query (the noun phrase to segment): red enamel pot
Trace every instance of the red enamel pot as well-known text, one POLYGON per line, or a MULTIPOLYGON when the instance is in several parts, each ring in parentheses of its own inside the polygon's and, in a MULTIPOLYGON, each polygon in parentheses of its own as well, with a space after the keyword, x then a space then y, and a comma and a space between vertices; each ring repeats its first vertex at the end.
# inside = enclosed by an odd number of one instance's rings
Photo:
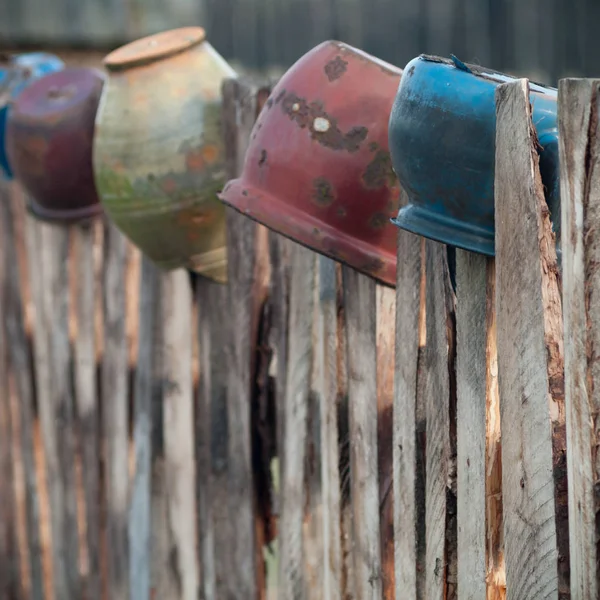
POLYGON ((388 145, 388 122, 402 73, 400 69, 343 43, 328 40, 307 53, 289 69, 274 88, 254 127, 241 176, 227 183, 220 197, 224 202, 251 218, 311 249, 343 263, 392 287, 396 282, 396 247, 397 231, 390 219, 396 216, 399 206, 400 186, 392 168, 388 145))

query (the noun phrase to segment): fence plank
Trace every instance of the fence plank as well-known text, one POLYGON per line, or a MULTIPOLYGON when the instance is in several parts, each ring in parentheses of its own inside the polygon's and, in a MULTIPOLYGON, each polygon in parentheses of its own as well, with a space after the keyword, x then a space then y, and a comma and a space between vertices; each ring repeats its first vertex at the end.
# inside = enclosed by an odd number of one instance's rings
POLYGON ((396 295, 394 289, 383 285, 376 285, 376 337, 377 359, 378 463, 379 483, 379 501, 382 575, 382 596, 384 600, 395 600, 394 550, 393 515, 394 498, 393 489, 393 411, 394 389, 395 339, 395 306, 396 295))
POLYGON ((427 519, 426 536, 426 597, 430 600, 455 597, 455 565, 452 561, 456 532, 451 530, 453 510, 451 499, 452 481, 455 476, 451 443, 452 412, 449 374, 451 343, 448 328, 451 310, 445 246, 431 241, 426 241, 426 321, 427 341, 425 355, 424 392, 426 405, 426 489, 425 510, 427 519))
POLYGON ((600 136, 597 123, 599 95, 598 91, 599 81, 567 79, 559 83, 559 118, 562 214, 562 249, 565 350, 565 372, 567 423, 571 584, 571 593, 574 600, 598 597, 598 558, 596 524, 599 508, 596 489, 600 460, 596 454, 599 441, 597 417, 600 412, 600 400, 596 392, 599 372, 594 363, 599 342, 596 324, 600 310, 597 299, 598 279, 595 264, 598 259, 598 213, 600 206, 600 181, 597 174, 600 136))
POLYGON ((106 457, 106 480, 108 555, 108 589, 111 600, 127 600, 129 579, 127 518, 129 486, 128 465, 128 358, 125 321, 125 282, 127 243, 124 237, 111 222, 106 222, 104 233, 104 266, 103 289, 104 313, 104 347, 102 369, 103 434, 106 457))
POLYGON ((490 259, 487 265, 487 285, 486 330, 487 334, 486 347, 486 509, 486 564, 487 600, 506 600, 506 579, 504 553, 502 484, 502 451, 500 405, 498 382, 498 362, 495 290, 496 290, 496 280, 495 259, 490 259))
MULTIPOLYGON (((231 347, 227 355, 230 377, 227 391, 229 491, 229 505, 231 509, 231 525, 237 536, 228 563, 230 571, 228 582, 230 594, 253 600, 257 598, 259 581, 262 577, 262 548, 257 547, 255 527, 255 510, 251 453, 251 398, 255 360, 255 350, 259 316, 266 293, 266 284, 263 270, 266 253, 266 233, 263 228, 232 209, 227 210, 228 293, 229 326, 231 347), (260 242, 265 242, 264 251, 260 242)), ((246 81, 228 79, 223 86, 223 118, 227 157, 229 161, 229 176, 233 177, 241 171, 251 131, 258 113, 258 98, 261 88, 246 81)))
POLYGON ((417 567, 418 514, 417 503, 418 490, 424 482, 418 482, 417 459, 418 452, 417 445, 417 383, 419 355, 419 326, 421 313, 422 246, 419 237, 399 229, 397 248, 396 320, 395 325, 395 377, 393 419, 394 426, 393 453, 394 515, 395 563, 395 580, 396 598, 417 598, 418 580, 422 578, 417 567))
POLYGON ((554 340, 555 347, 547 354, 546 319, 553 318, 555 331, 562 326, 559 315, 550 314, 546 301, 558 299, 558 289, 551 273, 557 267, 547 262, 554 249, 539 171, 532 123, 527 79, 501 85, 496 91, 497 113, 495 187, 496 239, 499 389, 501 398, 504 528, 506 558, 507 597, 526 600, 530 598, 558 598, 559 591, 557 537, 553 472, 553 444, 551 422, 552 412, 560 413, 561 408, 554 381, 549 380, 548 363, 558 360, 561 350, 558 338, 554 340))
POLYGON ((328 600, 342 600, 341 513, 339 459, 339 431, 338 424, 339 396, 337 353, 338 340, 336 295, 337 289, 336 266, 332 260, 320 254, 317 260, 318 301, 316 315, 316 323, 317 331, 315 353, 317 362, 321 365, 318 395, 320 406, 320 439, 321 482, 323 506, 323 597, 328 600))
POLYGON ((312 353, 313 293, 315 278, 315 254, 305 248, 295 244, 291 249, 291 276, 289 292, 289 313, 287 377, 283 408, 284 429, 285 433, 284 444, 285 467, 281 474, 281 514, 279 524, 279 595, 286 600, 307 598, 308 591, 304 577, 303 554, 303 535, 302 526, 304 515, 304 468, 307 428, 309 385, 311 375, 312 353))
POLYGON ((96 299, 94 257, 95 228, 88 226, 75 227, 76 242, 77 304, 77 336, 75 342, 75 392, 80 430, 80 446, 83 472, 83 480, 85 507, 86 539, 88 562, 88 574, 86 582, 86 597, 90 600, 100 600, 101 594, 100 577, 100 478, 99 409, 97 395, 97 379, 95 327, 94 319, 96 299))
POLYGON ((146 600, 150 597, 151 581, 151 496, 152 474, 152 436, 153 418, 152 411, 153 389, 156 384, 155 378, 154 361, 156 341, 155 335, 159 319, 158 311, 160 290, 159 283, 160 274, 157 268, 146 257, 142 257, 140 277, 139 336, 135 381, 133 428, 133 439, 135 455, 135 468, 132 484, 129 518, 129 548, 130 570, 129 593, 131 600, 146 600))
POLYGON ((457 492, 458 544, 458 592, 460 600, 473 600, 485 598, 486 593, 486 500, 485 496, 486 396, 486 311, 487 272, 485 257, 457 250, 456 261, 457 283, 457 492))
POLYGON ((178 596, 181 600, 196 600, 199 588, 199 578, 196 557, 195 478, 194 453, 192 359, 192 332, 189 327, 192 320, 191 290, 187 271, 179 269, 162 275, 162 311, 164 355, 163 361, 163 383, 165 460, 168 496, 168 524, 171 542, 169 567, 177 584, 178 596))
POLYGON ((228 456, 227 389, 229 373, 224 355, 227 351, 227 333, 224 325, 229 317, 227 307, 227 287, 207 280, 199 279, 197 287, 202 382, 199 394, 198 439, 199 464, 198 485, 204 594, 207 600, 227 597, 228 561, 233 533, 229 527, 228 486, 228 456))
POLYGON ((377 438, 377 377, 376 284, 374 280, 358 273, 348 267, 343 267, 343 279, 346 316, 348 359, 348 391, 350 438, 351 492, 353 510, 354 562, 357 599, 382 598, 382 584, 379 509, 379 488, 377 438))

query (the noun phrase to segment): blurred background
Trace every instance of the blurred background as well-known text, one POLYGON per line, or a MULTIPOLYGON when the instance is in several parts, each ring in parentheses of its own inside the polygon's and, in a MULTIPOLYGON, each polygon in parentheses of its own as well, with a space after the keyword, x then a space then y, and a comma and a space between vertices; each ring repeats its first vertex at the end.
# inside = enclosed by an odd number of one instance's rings
POLYGON ((0 0, 0 51, 49 49, 70 62, 95 63, 108 51, 130 40, 162 30, 188 25, 202 25, 206 30, 209 41, 232 65, 246 72, 264 75, 279 75, 304 53, 327 38, 344 41, 401 67, 417 54, 457 55, 460 59, 553 85, 563 76, 600 76, 600 36, 597 29, 600 18, 600 0, 0 0))

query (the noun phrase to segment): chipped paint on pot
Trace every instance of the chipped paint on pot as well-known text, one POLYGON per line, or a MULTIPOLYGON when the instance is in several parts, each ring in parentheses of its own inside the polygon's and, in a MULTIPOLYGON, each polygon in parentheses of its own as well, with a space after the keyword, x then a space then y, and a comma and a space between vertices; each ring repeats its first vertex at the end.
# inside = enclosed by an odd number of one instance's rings
POLYGON ((104 59, 108 77, 97 114, 93 161, 96 184, 104 209, 119 228, 149 259, 163 269, 184 267, 219 282, 225 282, 227 269, 225 208, 217 197, 226 179, 225 159, 221 127, 221 88, 223 79, 237 77, 235 73, 205 39, 204 29, 197 27, 187 27, 164 32, 143 38, 116 50, 104 59))
POLYGON ((43 76, 62 70, 65 66, 62 60, 51 54, 40 52, 35 52, 16 55, 11 55, 5 63, 0 65, 0 174, 9 180, 13 178, 13 174, 6 148, 6 125, 12 102, 17 99, 19 95, 29 84, 43 76))
MULTIPOLYGON (((493 256, 495 252, 494 197, 496 117, 495 94, 497 86, 515 78, 453 59, 421 55, 407 64, 398 91, 389 121, 389 139, 393 166, 409 198, 409 203, 401 208, 394 222, 397 226, 419 235, 470 251, 493 256)), ((540 169, 558 243, 560 235, 560 216, 557 111, 557 90, 531 82, 530 93, 533 122, 540 145, 540 169)))
POLYGON ((227 184, 220 196, 224 202, 251 218, 315 251, 344 263, 390 286, 396 284, 396 231, 389 219, 398 212, 400 187, 391 166, 387 137, 388 119, 401 76, 401 70, 344 43, 327 41, 314 48, 295 63, 278 82, 262 110, 253 129, 241 176, 227 184))
POLYGON ((92 151, 95 117, 105 78, 101 70, 86 68, 66 68, 37 80, 24 90, 14 102, 7 121, 7 151, 16 178, 27 192, 29 209, 39 218, 47 220, 71 221, 88 219, 100 213, 101 209, 95 187, 92 168, 92 151))

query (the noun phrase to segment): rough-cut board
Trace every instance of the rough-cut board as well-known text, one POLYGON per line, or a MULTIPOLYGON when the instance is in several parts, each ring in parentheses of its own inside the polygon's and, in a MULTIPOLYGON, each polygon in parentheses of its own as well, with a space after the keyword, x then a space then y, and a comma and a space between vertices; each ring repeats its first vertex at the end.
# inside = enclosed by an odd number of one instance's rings
POLYGON ((395 337, 395 373, 393 423, 394 536, 395 540, 395 580, 396 598, 417 599, 417 579, 421 577, 417 571, 417 518, 416 501, 418 488, 424 484, 417 482, 417 383, 419 352, 419 325, 421 314, 421 290, 422 266, 421 239, 408 232, 399 229, 397 249, 398 256, 397 269, 395 337))
POLYGON ((289 294, 290 302, 289 311, 287 379, 283 406, 285 467, 281 474, 281 511, 278 530, 279 542, 279 597, 285 600, 302 600, 310 597, 304 577, 303 527, 305 495, 304 490, 304 469, 307 429, 307 422, 312 360, 313 294, 315 279, 315 255, 307 249, 295 244, 291 249, 291 276, 289 294))
POLYGON ((343 278, 347 335, 349 421, 350 439, 351 491, 353 510, 353 544, 356 593, 357 600, 378 599, 382 598, 382 576, 380 539, 377 425, 378 420, 377 405, 377 369, 376 284, 374 280, 349 268, 343 267, 343 278))
POLYGON ((30 372, 31 358, 29 345, 24 326, 21 292, 21 284, 22 276, 16 254, 16 244, 14 210, 15 198, 7 197, 2 204, 2 222, 3 252, 5 256, 3 306, 4 324, 6 339, 6 354, 2 354, 4 359, 5 377, 3 392, 6 396, 6 423, 11 434, 8 439, 19 445, 25 480, 25 505, 30 586, 30 597, 35 600, 43 598, 43 580, 41 556, 39 506, 39 494, 33 446, 34 410, 34 390, 30 372), (16 384, 17 403, 9 402, 9 384, 8 377, 13 377, 16 384))
POLYGON ((342 579, 340 482, 339 465, 339 446, 338 412, 339 402, 337 352, 338 341, 336 295, 337 287, 335 262, 324 256, 318 256, 317 261, 317 278, 318 300, 316 311, 316 344, 314 349, 316 360, 320 365, 320 380, 317 390, 320 409, 320 442, 321 484, 323 508, 322 518, 323 556, 323 598, 330 600, 343 600, 342 579))
POLYGON ((106 458, 107 537, 108 541, 108 589, 111 600, 127 600, 129 576, 127 528, 129 493, 128 454, 128 360, 125 317, 126 311, 125 282, 127 243, 124 237, 111 222, 106 222, 104 232, 104 266, 103 289, 104 321, 104 338, 102 368, 102 401, 104 450, 106 458))
POLYGON ((229 374, 224 356, 227 351, 227 333, 224 324, 228 318, 227 303, 227 288, 222 285, 200 278, 197 285, 199 341, 201 368, 201 379, 197 409, 197 440, 199 533, 200 537, 200 552, 203 568, 203 591, 206 599, 210 600, 227 597, 228 560, 233 533, 230 529, 227 482, 227 470, 228 456, 227 389, 229 374))
POLYGON ((462 600, 479 600, 486 597, 486 498, 485 459, 486 437, 486 320, 487 261, 485 257, 457 249, 456 261, 457 289, 457 479, 458 597, 462 600))
POLYGON ((393 412, 394 390, 395 340, 395 302, 396 294, 395 289, 378 284, 376 290, 376 337, 377 359, 377 400, 378 422, 378 462, 382 577, 382 596, 384 600, 395 600, 393 509, 394 504, 393 485, 393 412))
POLYGON ((85 225, 74 229, 76 240, 76 267, 77 303, 75 308, 77 323, 77 335, 75 340, 74 373, 74 385, 80 433, 78 447, 81 453, 85 509, 86 546, 88 561, 88 574, 86 578, 86 598, 90 600, 101 600, 100 575, 100 536, 101 532, 100 513, 100 477, 99 410, 97 388, 94 314, 97 294, 95 276, 94 253, 95 230, 93 226, 85 225))
POLYGON ((556 521, 556 509, 561 502, 555 502, 553 460, 558 461, 557 443, 565 449, 558 424, 564 412, 561 381, 562 326, 556 274, 556 257, 538 164, 527 79, 498 86, 496 94, 497 114, 495 187, 496 259, 497 281, 496 293, 499 388, 501 403, 504 526, 507 590, 507 599, 559 598, 559 589, 564 592, 565 580, 559 582, 559 569, 566 556, 559 557, 557 527, 566 533, 566 523, 556 521))
MULTIPOLYGON (((255 528, 255 508, 251 453, 251 412, 256 340, 260 311, 266 296, 265 263, 267 252, 265 230, 233 209, 227 209, 228 299, 227 305, 229 312, 227 323, 229 339, 229 349, 226 355, 229 374, 229 383, 227 391, 228 449, 228 478, 229 500, 232 530, 236 532, 236 543, 232 546, 228 563, 229 567, 228 588, 229 594, 254 600, 258 597, 258 588, 262 578, 262 548, 258 547, 255 528)), ((229 177, 235 177, 241 170, 251 131, 257 116, 260 88, 246 81, 229 80, 223 83, 223 130, 229 177)))
POLYGON ((449 372, 452 347, 451 314, 453 309, 447 267, 445 246, 428 240, 426 244, 426 337, 424 384, 424 394, 426 418, 426 470, 425 499, 426 527, 426 556, 425 587, 427 600, 438 600, 456 598, 456 568, 455 559, 456 535, 455 526, 455 457, 452 450, 453 407, 449 372))
POLYGON ((133 474, 128 524, 130 573, 129 588, 130 600, 146 600, 150 597, 151 583, 151 527, 152 439, 152 400, 155 381, 154 361, 155 343, 154 334, 157 328, 160 286, 160 275, 157 269, 147 258, 142 257, 140 278, 139 335, 139 350, 137 358, 133 406, 133 440, 135 456, 135 468, 133 474))
POLYGON ((571 586, 571 595, 574 600, 597 597, 599 590, 598 552, 596 523, 600 505, 596 490, 600 479, 599 474, 600 459, 598 455, 600 399, 597 390, 600 380, 600 371, 596 364, 600 346, 599 326, 600 320, 600 282, 597 266, 600 256, 600 231, 598 227, 600 212, 600 179, 598 175, 600 156, 600 133, 598 125, 599 80, 583 79, 564 79, 559 84, 559 116, 562 216, 562 256, 565 347, 565 393, 567 425, 571 586))

